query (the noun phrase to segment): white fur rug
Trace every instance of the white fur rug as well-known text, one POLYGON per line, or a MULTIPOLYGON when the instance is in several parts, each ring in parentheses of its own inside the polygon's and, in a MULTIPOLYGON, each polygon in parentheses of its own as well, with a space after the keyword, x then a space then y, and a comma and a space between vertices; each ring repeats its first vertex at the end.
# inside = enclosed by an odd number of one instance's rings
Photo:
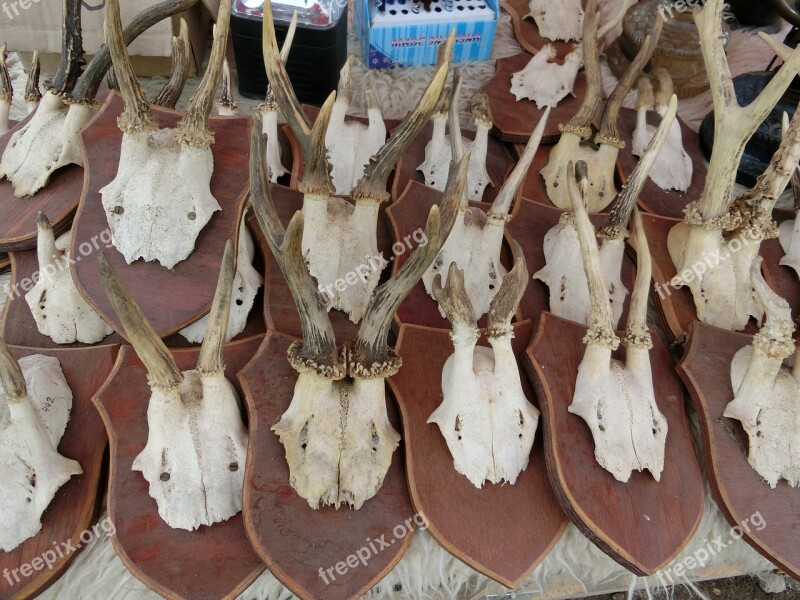
MULTIPOLYGON (((531 592, 538 598, 576 598, 597 593, 628 590, 630 597, 636 588, 658 589, 664 584, 657 578, 637 578, 602 553, 571 524, 551 553, 530 575, 518 591, 531 592)), ((490 593, 504 593, 504 588, 475 572, 443 550, 426 531, 418 531, 401 563, 367 596, 371 598, 480 598, 490 593)), ((45 598, 143 600, 159 598, 130 574, 115 554, 109 538, 97 538, 84 549, 63 577, 40 597, 45 598)), ((705 514, 696 535, 679 560, 711 545, 717 538, 728 544, 723 551, 712 555, 708 563, 691 571, 687 576, 692 580, 712 579, 743 573, 757 573, 774 567, 745 543, 731 538, 729 527, 707 489, 705 514)), ((354 114, 364 114, 363 91, 368 85, 373 90, 386 118, 401 118, 413 107, 428 81, 433 68, 423 67, 370 71, 365 68, 351 30, 348 49, 357 56, 353 69, 357 89, 351 109, 354 114)), ((520 49, 513 36, 510 18, 503 14, 498 25, 492 61, 462 66, 463 87, 461 99, 462 123, 468 125, 468 100, 494 73, 494 59, 515 55, 520 49)), ((734 32, 728 51, 734 75, 765 68, 772 56, 766 46, 751 33, 734 32)), ((293 596, 267 571, 241 596, 242 600, 284 600, 293 596)), ((695 129, 711 107, 709 94, 680 103, 680 115, 695 129)), ((16 94, 12 118, 21 118, 25 111, 21 97, 25 79, 19 62, 13 54, 10 63, 16 94)), ((601 0, 603 14, 609 15, 621 0, 601 0)), ((160 89, 165 80, 154 78, 143 82, 148 91, 160 89)), ((253 109, 259 102, 238 98, 243 113, 253 109)), ((604 81, 607 89, 612 89, 615 81, 609 70, 604 67, 604 81)), ((198 80, 189 81, 183 97, 185 102, 197 86, 198 80)), ((677 584, 693 586, 685 576, 676 580, 677 584)), ((651 323, 658 322, 651 313, 651 323)))

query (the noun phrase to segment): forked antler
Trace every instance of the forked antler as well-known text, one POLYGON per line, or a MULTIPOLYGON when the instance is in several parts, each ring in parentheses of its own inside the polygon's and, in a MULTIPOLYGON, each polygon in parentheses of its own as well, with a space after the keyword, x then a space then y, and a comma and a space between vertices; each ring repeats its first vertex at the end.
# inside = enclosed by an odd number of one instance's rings
POLYGON ((181 19, 179 36, 172 36, 172 69, 169 81, 153 100, 152 105, 169 108, 174 108, 180 98, 189 74, 191 51, 187 24, 185 19, 181 19))
POLYGON ((511 271, 506 274, 498 292, 492 300, 487 319, 487 338, 493 338, 508 335, 511 329, 511 322, 519 306, 529 281, 529 274, 522 249, 517 241, 513 240, 511 245, 514 265, 511 271))
POLYGON ((560 125, 561 131, 574 133, 584 139, 589 139, 592 135, 592 124, 597 113, 603 97, 602 79, 600 70, 598 40, 596 35, 599 27, 600 16, 597 10, 597 0, 588 0, 586 14, 584 21, 582 39, 582 50, 587 88, 580 108, 567 125, 560 125))
POLYGON ((28 107, 29 112, 32 112, 42 98, 42 94, 39 87, 40 73, 41 68, 38 50, 34 52, 29 69, 24 98, 28 107))
POLYGON ((84 52, 82 41, 82 33, 81 18, 82 0, 62 0, 63 21, 62 36, 62 49, 59 67, 52 81, 45 81, 45 88, 60 96, 65 97, 73 91, 85 65, 84 52))

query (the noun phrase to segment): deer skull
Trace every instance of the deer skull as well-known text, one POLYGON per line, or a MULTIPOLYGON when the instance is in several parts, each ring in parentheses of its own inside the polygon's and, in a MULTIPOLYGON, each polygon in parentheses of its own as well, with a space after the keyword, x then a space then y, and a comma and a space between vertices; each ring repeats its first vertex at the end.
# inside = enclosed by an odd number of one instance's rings
POLYGON ((538 423, 539 412, 525 397, 515 356, 511 344, 513 333, 511 322, 528 282, 528 275, 521 249, 515 242, 515 267, 505 278, 491 304, 487 334, 492 349, 475 346, 480 336, 475 313, 465 287, 464 274, 454 263, 450 264, 446 287, 441 288, 441 277, 437 276, 433 292, 453 326, 451 336, 455 353, 447 360, 442 373, 443 402, 427 420, 438 425, 453 457, 455 469, 479 489, 487 481, 496 485, 505 481, 514 485, 518 476, 527 466, 538 423))
POLYGON ((60 487, 72 477, 83 472, 78 463, 59 454, 57 448, 69 420, 73 396, 57 359, 40 355, 27 356, 18 362, 13 358, 4 342, 0 340, 0 465, 0 476, 4 484, 0 487, 0 549, 9 552, 42 530, 41 517, 60 487))
POLYGON ((40 212, 37 218, 38 236, 37 247, 39 267, 39 278, 35 286, 24 296, 35 320, 40 333, 48 337, 58 344, 69 344, 77 342, 92 344, 99 342, 112 333, 113 329, 92 309, 76 288, 70 273, 70 266, 71 261, 68 250, 70 234, 65 234, 56 241, 52 227, 46 216, 40 212))
POLYGON ((223 360, 224 338, 227 332, 234 277, 233 245, 228 241, 208 326, 196 370, 181 372, 169 351, 150 325, 103 255, 99 255, 100 274, 108 297, 131 343, 148 371, 148 380, 152 393, 149 403, 147 419, 149 432, 146 447, 133 461, 133 470, 141 472, 149 484, 149 493, 157 502, 160 517, 172 528, 191 530, 226 520, 241 511, 244 470, 247 451, 248 435, 242 421, 240 402, 234 387, 225 377, 223 360))
POLYGON ((619 151, 625 144, 620 138, 617 128, 619 111, 636 77, 653 54, 663 26, 663 20, 656 19, 639 52, 608 99, 603 113, 600 131, 594 137, 594 145, 590 144, 593 120, 601 101, 602 91, 597 38, 597 31, 599 20, 595 0, 590 0, 587 9, 588 18, 584 21, 583 54, 588 85, 583 105, 569 124, 561 127, 562 134, 560 140, 551 151, 548 164, 541 170, 551 202, 560 209, 569 210, 571 203, 568 180, 572 178, 567 169, 568 162, 579 160, 585 162, 589 171, 589 202, 588 209, 590 213, 600 212, 613 202, 617 194, 615 185, 616 165, 619 151))
MULTIPOLYGON (((257 294, 263 283, 263 277, 252 265, 255 255, 255 243, 253 237, 247 229, 243 217, 240 228, 236 271, 233 284, 233 298, 225 341, 228 342, 241 333, 245 328, 257 294)), ((210 316, 208 315, 179 332, 188 341, 192 343, 201 343, 204 339, 208 326, 210 316)))
MULTIPOLYGON (((693 170, 692 159, 684 149, 680 124, 676 119, 672 125, 658 160, 651 170, 650 177, 656 185, 665 190, 678 190, 685 193, 691 185, 693 170)), ((663 119, 667 113, 669 101, 673 93, 672 81, 666 69, 661 68, 654 70, 659 79, 660 85, 658 93, 654 100, 652 86, 648 77, 643 77, 639 80, 637 124, 633 133, 632 154, 641 157, 650 141, 655 134, 656 128, 647 124, 647 112, 655 103, 655 110, 663 119)))
POLYGON ((336 194, 346 195, 355 187, 364 175, 364 170, 373 155, 377 153, 386 141, 386 129, 381 113, 371 90, 366 91, 366 103, 369 122, 368 127, 358 122, 349 122, 345 120, 352 96, 352 88, 351 65, 354 58, 351 54, 341 71, 338 91, 327 130, 325 143, 332 168, 331 177, 336 194))
POLYGON ((297 99, 278 51, 269 2, 265 3, 263 23, 264 56, 268 79, 282 112, 300 146, 304 159, 305 171, 297 187, 303 195, 303 252, 311 274, 317 281, 319 288, 329 300, 328 309, 343 310, 355 324, 361 321, 380 279, 382 269, 366 267, 379 255, 377 247, 377 230, 380 204, 390 198, 386 188, 387 180, 397 161, 430 117, 436 106, 445 83, 455 32, 448 37, 439 54, 433 78, 416 107, 389 139, 371 158, 360 181, 350 194, 352 201, 335 196, 330 177, 328 155, 325 146, 328 124, 332 117, 335 93, 331 95, 321 109, 313 128, 297 99), (341 285, 355 280, 354 285, 341 285))
POLYGON ((524 17, 534 19, 540 34, 545 38, 553 41, 558 40, 568 41, 573 40, 581 41, 582 29, 585 17, 581 0, 530 0, 529 5, 530 12, 524 17))
MULTIPOLYGON (((481 92, 472 99, 472 114, 477 131, 474 140, 465 142, 464 148, 471 151, 468 191, 469 201, 481 201, 485 190, 488 185, 494 186, 486 167, 489 133, 493 125, 487 97, 481 92)), ((447 183, 449 168, 452 156, 450 137, 445 132, 448 117, 447 106, 447 95, 443 94, 439 106, 432 117, 433 131, 431 139, 426 146, 425 161, 416 169, 423 173, 426 185, 443 192, 447 183)))
POLYGON ((591 297, 588 332, 584 340, 586 351, 579 367, 573 401, 568 410, 582 418, 590 428, 595 444, 595 459, 620 482, 628 482, 632 471, 648 469, 658 482, 664 467, 667 421, 658 409, 655 397, 649 354, 652 343, 646 321, 651 269, 650 254, 639 213, 634 209, 633 222, 638 272, 625 336, 626 360, 622 361, 612 358, 612 352, 620 343, 614 328, 594 230, 585 208, 588 184, 586 166, 579 162, 575 169, 580 182, 570 181, 576 226, 591 297))
POLYGON ((693 13, 701 38, 701 48, 711 84, 714 105, 715 127, 714 147, 702 197, 685 208, 686 219, 671 229, 668 240, 669 252, 678 274, 671 285, 686 285, 691 290, 699 320, 721 328, 739 330, 744 328, 751 316, 760 319, 762 310, 753 290, 750 267, 762 240, 778 236, 770 215, 778 197, 784 189, 797 165, 797 146, 800 121, 794 120, 771 164, 753 189, 734 202, 733 191, 737 170, 747 141, 764 121, 800 69, 800 50, 792 52, 767 36, 762 36, 784 60, 784 64, 757 98, 745 108, 738 104, 723 46, 722 18, 723 0, 710 0, 702 9, 693 13), (699 273, 698 265, 708 267, 699 273))
MULTIPOLYGON (((677 110, 677 97, 673 96, 663 120, 634 171, 618 197, 611 214, 600 233, 599 258, 604 281, 609 284, 608 295, 612 312, 612 327, 617 328, 628 291, 620 278, 625 247, 626 230, 630 216, 648 176, 666 141, 677 110)), ((558 224, 545 234, 544 251, 546 266, 532 276, 547 285, 550 293, 550 311, 560 317, 587 325, 590 313, 590 292, 581 257, 581 246, 573 213, 565 213, 558 224)))
MULTIPOLYGON (((47 90, 34 115, 28 123, 13 135, 0 160, 0 177, 5 177, 12 183, 15 196, 22 198, 33 195, 47 185, 53 173, 70 164, 83 165, 78 134, 82 128, 88 124, 96 109, 94 101, 100 84, 110 65, 108 47, 104 46, 95 55, 85 72, 81 75, 84 62, 80 22, 81 0, 65 0, 64 5, 62 57, 59 69, 52 83, 46 84, 47 90)), ((131 22, 124 35, 124 44, 129 44, 144 31, 159 21, 192 7, 198 0, 167 0, 145 10, 131 22)))
MULTIPOLYGON (((465 190, 468 161, 464 158, 455 169, 446 193, 441 216, 437 206, 431 210, 426 228, 427 244, 417 248, 395 276, 375 290, 367 306, 357 339, 338 348, 326 308, 306 264, 302 250, 304 211, 297 212, 285 232, 272 201, 265 165, 265 151, 259 135, 255 133, 251 149, 251 199, 261 228, 291 290, 301 318, 304 339, 289 348, 289 361, 298 374, 291 405, 273 429, 285 448, 291 484, 310 507, 347 504, 357 509, 378 492, 389 468, 400 437, 389 421, 386 409, 385 379, 400 370, 402 360, 386 344, 396 310, 432 262, 455 219, 458 203, 465 190)), ((319 122, 314 126, 315 154, 324 156, 319 122)))
MULTIPOLYGON (((479 209, 470 207, 466 195, 461 199, 458 217, 451 233, 448 237, 435 261, 423 276, 423 282, 429 295, 435 298, 435 281, 442 276, 446 279, 450 263, 455 264, 464 271, 465 289, 477 319, 489 310, 491 301, 498 292, 505 276, 506 272, 500 261, 505 224, 510 217, 511 206, 539 146, 551 109, 547 109, 530 138, 520 159, 495 200, 488 215, 479 209)), ((452 155, 460 159, 464 153, 460 135, 457 101, 461 78, 457 74, 454 78, 450 109, 451 132, 459 132, 451 137, 452 155)), ((440 304, 440 312, 445 315, 444 309, 440 304)))
POLYGON ((792 336, 795 330, 789 305, 786 301, 770 289, 761 275, 761 257, 755 257, 751 269, 752 282, 766 313, 766 321, 750 345, 739 350, 733 358, 731 366, 731 381, 736 396, 727 406, 723 416, 740 421, 749 438, 749 463, 774 489, 782 478, 793 487, 800 485, 800 384, 800 356, 792 336), (787 366, 784 361, 793 356, 793 367, 787 366))
POLYGON ((142 257, 146 261, 157 261, 169 270, 192 254, 199 234, 220 206, 211 193, 210 186, 214 163, 211 147, 213 135, 208 129, 208 121, 214 94, 221 75, 229 25, 230 0, 224 0, 221 4, 209 66, 181 121, 175 129, 158 129, 133 69, 123 41, 118 0, 108 0, 107 36, 116 74, 125 103, 125 111, 117 120, 123 135, 119 167, 115 179, 100 191, 115 247, 122 253, 129 264, 142 257))
POLYGON ((512 74, 510 90, 517 100, 526 99, 534 101, 539 109, 546 107, 554 108, 568 95, 572 95, 577 76, 583 61, 581 50, 578 46, 564 58, 563 63, 553 62, 556 57, 556 50, 552 45, 547 44, 533 56, 526 66, 520 71, 512 74))

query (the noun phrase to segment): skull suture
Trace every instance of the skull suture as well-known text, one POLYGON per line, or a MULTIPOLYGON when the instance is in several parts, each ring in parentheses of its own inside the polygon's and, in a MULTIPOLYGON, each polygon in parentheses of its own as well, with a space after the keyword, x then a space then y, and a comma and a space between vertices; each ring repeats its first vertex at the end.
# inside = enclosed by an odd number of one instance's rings
POLYGON ((223 361, 224 339, 228 327, 234 272, 232 244, 228 241, 208 326, 196 369, 182 372, 169 351, 150 325, 103 255, 99 257, 101 277, 108 296, 129 340, 147 369, 151 395, 147 411, 148 439, 146 446, 133 462, 133 470, 141 472, 149 484, 149 493, 156 501, 160 516, 170 527, 189 530, 229 519, 242 510, 242 494, 248 435, 243 423, 238 395, 225 376, 223 361))
POLYGON ((78 463, 59 454, 57 448, 69 420, 73 396, 57 359, 40 355, 27 356, 16 362, 3 342, 0 341, 0 466, 0 478, 4 484, 0 488, 0 549, 9 552, 39 532, 42 526, 41 517, 60 487, 73 476, 83 473, 78 463))
POLYGON ((487 336, 492 348, 478 347, 476 343, 480 336, 475 315, 464 285, 464 274, 454 263, 450 264, 446 288, 441 288, 441 278, 437 277, 435 294, 453 326, 451 336, 455 353, 447 360, 442 373, 442 403, 429 417, 428 422, 438 425, 454 460, 454 468, 479 489, 486 481, 496 484, 504 482, 514 484, 522 471, 527 467, 538 423, 539 412, 526 398, 522 388, 518 366, 511 344, 513 333, 511 321, 528 283, 528 274, 520 248, 515 244, 516 265, 506 277, 491 304, 487 336))
POLYGON ((39 278, 35 286, 25 295, 25 299, 36 322, 38 331, 58 344, 69 344, 77 342, 92 344, 99 342, 112 333, 113 329, 98 315, 80 294, 72 279, 69 266, 71 261, 68 250, 70 234, 66 234, 56 240, 50 223, 41 211, 37 217, 38 237, 39 278))

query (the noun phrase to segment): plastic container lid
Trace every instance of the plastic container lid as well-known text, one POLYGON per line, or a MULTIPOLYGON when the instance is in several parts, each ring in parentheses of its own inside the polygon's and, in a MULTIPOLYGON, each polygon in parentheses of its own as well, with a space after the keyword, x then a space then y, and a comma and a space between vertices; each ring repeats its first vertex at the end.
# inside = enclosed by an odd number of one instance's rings
MULTIPOLYGON (((298 27, 315 28, 325 28, 337 23, 345 9, 347 0, 272 0, 272 9, 274 20, 278 22, 287 23, 291 22, 293 13, 297 11, 298 27)), ((263 0, 234 0, 232 10, 234 15, 258 19, 263 18, 263 0)))

